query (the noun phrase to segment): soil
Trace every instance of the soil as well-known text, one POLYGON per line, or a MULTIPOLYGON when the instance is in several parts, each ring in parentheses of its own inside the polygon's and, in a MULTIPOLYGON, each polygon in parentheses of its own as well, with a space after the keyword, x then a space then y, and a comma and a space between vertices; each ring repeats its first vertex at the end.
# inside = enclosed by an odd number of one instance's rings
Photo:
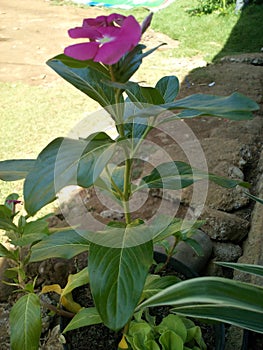
MULTIPOLYGON (((84 17, 94 17, 104 13, 103 9, 92 7, 86 9, 66 6, 52 6, 49 1, 39 0, 26 0, 13 2, 9 0, 1 0, 0 16, 1 20, 0 31, 1 50, 0 65, 0 82, 15 82, 19 81, 31 85, 46 85, 52 83, 60 83, 61 79, 45 65, 45 61, 61 52, 66 45, 73 43, 65 34, 69 28, 76 26, 84 17)), ((173 70, 181 81, 180 98, 195 93, 206 93, 226 96, 236 91, 243 93, 257 102, 260 106, 260 110, 257 114, 257 118, 262 118, 262 98, 263 80, 262 63, 263 53, 251 53, 226 58, 218 63, 207 65, 201 57, 176 59, 170 57, 163 61, 163 67, 169 67, 173 66, 173 70)), ((190 120, 188 124, 198 139, 209 138, 212 130, 220 128, 233 140, 238 140, 242 145, 243 137, 238 126, 234 123, 221 120, 216 118, 212 119, 203 118, 198 120, 190 120)), ((9 349, 6 327, 2 327, 7 321, 9 307, 7 303, 2 303, 0 307, 0 334, 1 350, 9 349)), ((162 34, 149 30, 144 40, 149 40, 152 47, 167 41, 169 47, 178 47, 179 43, 162 34)), ((146 218, 150 217, 159 204, 158 194, 152 194, 144 208, 148 208, 140 214, 146 218)), ((95 196, 91 193, 83 192, 82 196, 90 200, 87 204, 96 215, 107 208, 100 205, 95 196)), ((246 177, 252 180, 258 176, 255 164, 258 159, 262 143, 258 142, 255 151, 253 168, 247 169, 246 177)), ((58 343, 56 333, 53 340, 43 342, 41 349, 57 349, 54 344, 58 343)), ((53 283, 57 282, 55 275, 47 275, 49 270, 47 268, 46 276, 42 276, 43 280, 53 283)), ((219 145, 214 157, 219 160, 223 151, 219 145)), ((63 225, 62 217, 57 215, 54 222, 55 225, 63 225)), ((155 140, 160 136, 153 133, 151 137, 155 140)), ((154 61, 149 61, 148 71, 151 71, 151 65, 154 61)), ((61 271, 58 267, 58 273, 61 279, 61 271)), ((258 128, 262 128, 262 124, 258 122, 258 128)), ((54 272, 55 263, 50 270, 54 272)), ((89 347, 89 349, 98 349, 98 347, 89 347)), ((262 141, 262 129, 260 133, 262 141)))

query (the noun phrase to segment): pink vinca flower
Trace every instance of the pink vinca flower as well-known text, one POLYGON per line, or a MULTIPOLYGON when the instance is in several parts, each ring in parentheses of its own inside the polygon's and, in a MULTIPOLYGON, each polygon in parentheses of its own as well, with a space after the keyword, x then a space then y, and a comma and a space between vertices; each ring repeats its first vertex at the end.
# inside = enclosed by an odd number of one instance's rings
POLYGON ((68 46, 64 51, 65 55, 66 55, 79 60, 92 60, 96 62, 100 62, 107 65, 112 65, 119 61, 122 56, 133 49, 139 42, 142 33, 140 25, 133 16, 126 17, 119 14, 112 14, 108 16, 100 16, 94 19, 84 19, 83 22, 82 27, 77 27, 69 30, 69 36, 72 38, 87 38, 91 41, 68 46))

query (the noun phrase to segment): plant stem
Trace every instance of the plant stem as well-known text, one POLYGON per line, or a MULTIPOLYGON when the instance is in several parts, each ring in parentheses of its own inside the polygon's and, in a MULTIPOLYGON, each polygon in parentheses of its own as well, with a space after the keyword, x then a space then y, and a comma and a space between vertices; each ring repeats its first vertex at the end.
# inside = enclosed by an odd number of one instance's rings
MULTIPOLYGON (((126 224, 128 224, 131 222, 131 218, 129 205, 129 201, 131 194, 131 177, 132 159, 130 158, 130 154, 127 145, 124 140, 123 146, 123 150, 125 154, 125 165, 124 180, 123 197, 123 201, 122 201, 125 217, 126 224)), ((124 125, 120 123, 119 128, 119 133, 121 138, 125 138, 124 125)))
POLYGON ((169 263, 173 255, 175 247, 176 247, 178 243, 176 237, 173 244, 173 245, 170 250, 170 251, 167 255, 166 261, 165 262, 159 270, 158 270, 154 272, 159 273, 165 269, 169 263))
POLYGON ((54 312, 59 315, 69 318, 73 318, 75 315, 76 314, 60 309, 59 309, 53 305, 49 304, 45 302, 41 301, 42 305, 46 308, 54 312))
MULTIPOLYGON (((131 218, 129 205, 129 201, 131 194, 131 175, 132 161, 129 150, 125 141, 124 141, 123 145, 123 149, 125 156, 125 165, 124 180, 124 184, 122 196, 122 203, 124 211, 125 219, 127 225, 131 222, 131 218)), ((116 128, 118 131, 121 139, 125 140, 125 133, 124 126, 123 115, 120 116, 119 109, 118 112, 114 119, 116 124, 116 128)), ((121 90, 119 89, 115 89, 115 100, 117 108, 120 102, 121 90)), ((113 68, 110 64, 109 71, 111 79, 114 83, 116 81, 113 70, 113 68)))

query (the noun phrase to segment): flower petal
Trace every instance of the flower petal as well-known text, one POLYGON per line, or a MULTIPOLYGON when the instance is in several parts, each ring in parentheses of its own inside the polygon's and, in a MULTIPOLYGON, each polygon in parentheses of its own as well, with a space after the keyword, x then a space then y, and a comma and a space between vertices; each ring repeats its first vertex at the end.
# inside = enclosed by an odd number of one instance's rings
POLYGON ((89 38, 92 40, 98 39, 102 37, 101 36, 100 32, 93 28, 89 27, 78 27, 70 29, 69 29, 68 33, 71 38, 89 38))
POLYGON ((128 16, 124 21, 122 26, 121 29, 121 36, 126 38, 127 42, 129 42, 131 45, 131 49, 135 47, 138 43, 140 41, 141 35, 142 34, 140 25, 133 16, 128 16))
POLYGON ((99 48, 99 43, 95 42, 90 42, 86 43, 81 43, 69 46, 65 48, 64 53, 66 55, 75 59, 80 60, 86 60, 93 59, 95 56, 99 48))
POLYGON ((120 14, 114 13, 112 14, 110 14, 107 18, 107 24, 109 25, 113 25, 113 22, 117 23, 120 26, 122 26, 123 22, 126 18, 126 16, 120 14))
POLYGON ((95 56, 94 59, 95 62, 101 62, 105 64, 110 65, 114 64, 119 61, 119 60, 128 50, 127 51, 127 46, 123 45, 123 42, 119 41, 115 41, 113 42, 109 42, 102 45, 95 56))
POLYGON ((107 26, 107 16, 99 16, 95 18, 88 18, 83 20, 83 27, 89 26, 94 27, 100 27, 107 26))

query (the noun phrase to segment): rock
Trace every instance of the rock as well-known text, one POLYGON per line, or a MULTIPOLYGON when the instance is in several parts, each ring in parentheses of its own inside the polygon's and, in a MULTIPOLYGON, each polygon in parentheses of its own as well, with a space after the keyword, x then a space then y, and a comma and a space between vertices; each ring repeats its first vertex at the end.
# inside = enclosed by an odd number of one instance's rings
POLYGON ((109 218, 109 219, 118 221, 123 219, 124 217, 124 213, 119 212, 112 210, 105 210, 100 213, 101 218, 102 217, 105 218, 109 218))
POLYGON ((12 347, 10 347, 9 330, 9 318, 10 306, 7 304, 0 304, 0 338, 1 350, 8 350, 12 347))
POLYGON ((246 207, 250 201, 248 197, 244 194, 244 189, 238 186, 234 188, 230 189, 221 187, 218 185, 210 182, 206 205, 211 208, 227 212, 232 212, 239 209, 246 207))
POLYGON ((64 348, 63 344, 67 343, 66 342, 64 336, 61 334, 59 325, 57 325, 50 331, 46 337, 45 341, 41 348, 41 350, 63 350, 64 348))
MULTIPOLYGON (((244 244, 243 249, 243 256, 237 261, 240 263, 263 265, 263 209, 263 205, 257 202, 252 213, 250 230, 248 234, 248 238, 244 244)), ((243 281, 249 282, 263 286, 263 279, 257 276, 246 274, 235 270, 234 278, 243 281)), ((257 196, 263 199, 263 175, 262 172, 258 179, 256 189, 257 187, 257 196)), ((263 169, 263 150, 258 165, 258 169, 261 170, 263 169)))
POLYGON ((201 216, 201 220, 205 220, 205 224, 202 226, 202 230, 208 234, 211 239, 222 241, 241 242, 248 233, 249 226, 249 222, 241 218, 234 214, 227 213, 222 211, 213 209, 206 206, 201 216))
POLYGON ((216 261, 236 262, 239 259, 242 254, 242 248, 238 245, 236 245, 232 243, 228 243, 214 242, 213 245, 213 257, 214 255, 216 261))

